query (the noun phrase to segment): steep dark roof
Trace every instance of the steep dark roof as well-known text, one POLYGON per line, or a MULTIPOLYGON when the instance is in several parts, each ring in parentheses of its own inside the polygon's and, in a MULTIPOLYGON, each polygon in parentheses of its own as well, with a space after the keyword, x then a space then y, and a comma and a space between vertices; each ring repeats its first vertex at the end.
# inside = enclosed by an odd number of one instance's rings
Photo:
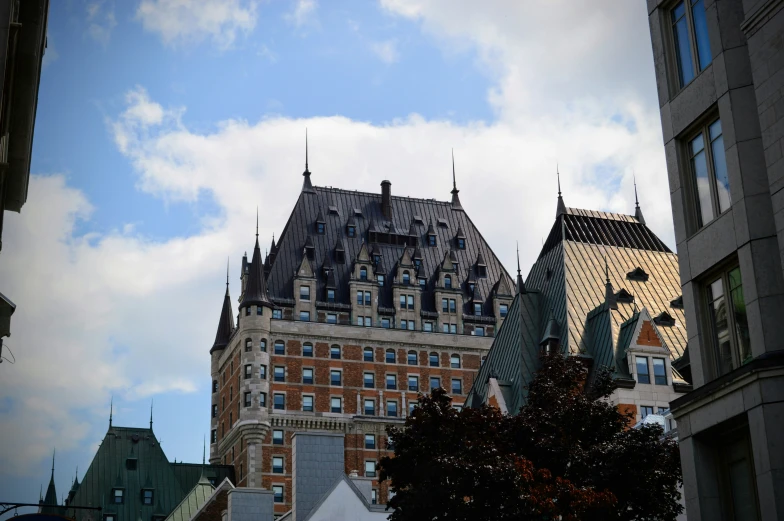
POLYGON ((59 515, 62 514, 62 509, 58 507, 58 499, 54 479, 54 456, 53 454, 52 463, 52 469, 50 479, 43 502, 44 507, 42 508, 41 513, 46 514, 55 514, 59 515))
POLYGON ((231 300, 229 293, 229 286, 227 281, 227 285, 222 308, 218 326, 214 343, 210 351, 211 353, 216 350, 224 349, 228 344, 229 340, 234 329, 234 323, 231 300))
MULTIPOLYGON (((202 464, 173 464, 168 461, 152 430, 147 428, 111 427, 101 443, 70 504, 81 506, 102 506, 104 514, 115 514, 117 521, 149 521, 153 515, 167 516, 197 484, 202 472, 202 464), (153 490, 153 505, 142 505, 142 491, 145 487, 153 490), (112 503, 112 490, 117 487, 122 488, 124 501, 120 504, 112 503), (135 458, 135 466, 128 463, 129 458, 135 458)), ((206 465, 204 469, 205 476, 214 483, 226 477, 234 478, 233 467, 206 465)), ((93 512, 85 510, 67 510, 67 515, 78 521, 86 521, 93 512)))
MULTIPOLYGON (((304 246, 307 240, 314 246, 312 266, 322 266, 325 255, 334 255, 333 245, 341 239, 345 250, 345 263, 333 263, 337 302, 351 304, 348 282, 362 242, 372 243, 373 251, 382 257, 374 272, 384 274, 387 280, 381 294, 380 307, 393 307, 391 279, 397 274, 393 271, 403 253, 404 247, 414 248, 413 258, 420 256, 422 265, 416 275, 428 274, 428 284, 421 303, 425 311, 436 311, 433 293, 433 280, 442 261, 452 246, 454 230, 462 229, 466 237, 465 249, 452 252, 459 263, 458 279, 462 283, 474 270, 474 261, 482 250, 487 266, 487 275, 476 279, 482 295, 491 295, 493 286, 502 275, 509 276, 465 211, 454 209, 450 202, 394 196, 391 197, 391 221, 385 218, 381 210, 381 194, 368 193, 321 187, 314 187, 314 193, 301 193, 277 244, 278 251, 266 282, 272 299, 293 299, 293 278, 302 260, 304 246), (337 213, 325 213, 325 234, 309 235, 317 215, 330 205, 338 207, 337 213), (353 238, 346 235, 346 223, 352 217, 356 222, 356 233, 353 238), (427 222, 436 238, 436 247, 427 246, 426 235, 428 229, 427 222), (431 226, 441 219, 447 226, 431 226), (396 244, 389 244, 389 237, 394 237, 396 244)), ((326 277, 318 276, 316 292, 319 296, 325 292, 326 277)))
POLYGON ((272 308, 273 306, 269 298, 259 244, 257 235, 252 258, 249 268, 249 271, 246 288, 241 301, 240 308, 252 305, 266 306, 272 308))

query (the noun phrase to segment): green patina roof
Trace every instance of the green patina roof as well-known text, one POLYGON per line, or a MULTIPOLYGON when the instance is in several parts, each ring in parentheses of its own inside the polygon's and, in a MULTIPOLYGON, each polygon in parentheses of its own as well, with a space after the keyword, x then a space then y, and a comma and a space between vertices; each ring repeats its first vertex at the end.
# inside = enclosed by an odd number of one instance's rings
POLYGON ((174 510, 167 516, 166 521, 189 521, 193 516, 207 501, 211 496, 215 488, 206 477, 202 477, 174 510))

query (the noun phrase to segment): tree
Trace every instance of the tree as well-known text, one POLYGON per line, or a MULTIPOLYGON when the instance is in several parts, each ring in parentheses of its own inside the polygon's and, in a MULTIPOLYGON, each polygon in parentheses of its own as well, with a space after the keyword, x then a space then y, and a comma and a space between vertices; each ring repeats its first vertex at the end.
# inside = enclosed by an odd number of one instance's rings
POLYGON ((464 519, 663 520, 674 519, 682 508, 678 503, 678 489, 681 479, 678 449, 674 442, 661 439, 662 429, 657 426, 629 429, 630 418, 605 400, 616 387, 608 370, 598 370, 590 385, 586 385, 588 372, 580 359, 554 354, 543 357, 542 366, 529 386, 526 403, 516 415, 504 415, 494 407, 454 409, 445 390, 436 388, 431 395, 420 397, 419 405, 408 418, 404 428, 389 428, 388 433, 394 444, 395 456, 381 459, 381 480, 389 479, 396 494, 388 504, 395 509, 391 521, 464 519))

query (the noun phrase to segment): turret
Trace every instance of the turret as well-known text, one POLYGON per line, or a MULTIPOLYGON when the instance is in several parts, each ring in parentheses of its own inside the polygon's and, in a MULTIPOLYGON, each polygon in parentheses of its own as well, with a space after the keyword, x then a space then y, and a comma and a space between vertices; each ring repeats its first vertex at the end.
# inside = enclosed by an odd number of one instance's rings
POLYGON ((234 329, 234 322, 230 296, 229 289, 228 268, 227 270, 226 289, 218 326, 213 346, 210 351, 211 354, 216 351, 222 350, 226 348, 234 329))

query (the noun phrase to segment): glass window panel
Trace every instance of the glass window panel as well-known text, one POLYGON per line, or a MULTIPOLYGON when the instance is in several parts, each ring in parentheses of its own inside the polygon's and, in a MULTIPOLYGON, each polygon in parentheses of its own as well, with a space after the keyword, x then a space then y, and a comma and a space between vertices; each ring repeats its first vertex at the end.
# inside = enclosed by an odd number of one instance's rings
POLYGON ((395 401, 387 401, 387 416, 394 417, 398 416, 397 409, 397 402, 395 401))
POLYGON ((313 369, 311 368, 307 368, 303 369, 303 383, 308 384, 312 384, 313 382, 313 369))
POLYGON ((281 445, 284 443, 283 432, 282 430, 273 430, 273 444, 276 444, 281 445))
POLYGON ((333 370, 330 374, 330 381, 331 385, 337 386, 341 385, 341 373, 342 372, 333 370))
POLYGON ((418 364, 417 357, 417 353, 415 352, 409 352, 407 355, 408 364, 411 365, 416 365, 418 364))
POLYGON ((372 362, 373 360, 373 352, 372 348, 364 348, 363 353, 363 360, 365 361, 372 362))
POLYGON ((648 361, 647 357, 636 356, 635 361, 637 370, 638 382, 642 384, 650 384, 650 375, 648 367, 648 361))
POLYGON ((680 86, 684 86, 694 78, 694 72, 688 26, 688 21, 685 15, 685 9, 684 2, 679 2, 672 11, 673 33, 675 43, 677 64, 680 86))
POLYGON ((713 338, 716 346, 718 358, 718 369, 720 374, 724 374, 732 370, 733 366, 730 339, 728 313, 721 279, 717 279, 708 286, 708 295, 709 311, 713 328, 713 338))
POLYGON ((313 397, 311 396, 303 396, 303 411, 313 412, 313 397))
POLYGON ((667 385, 666 366, 665 360, 662 358, 653 358, 654 382, 657 385, 667 385))
POLYGON ((335 413, 339 413, 342 412, 341 399, 342 398, 335 397, 331 398, 331 412, 335 413))
POLYGON ((419 389, 419 380, 418 376, 409 376, 408 379, 408 387, 410 391, 418 391, 419 389))
POLYGON ((376 444, 375 439, 375 435, 373 434, 365 434, 365 448, 368 449, 375 449, 376 444))
POLYGON ((741 365, 751 360, 752 356, 750 344, 748 321, 741 280, 741 276, 739 268, 735 268, 728 273, 728 279, 735 323, 735 334, 739 358, 741 365))
POLYGON ((701 225, 708 223, 714 218, 714 213, 711 201, 710 189, 709 182, 710 184, 708 169, 704 147, 704 140, 701 133, 690 142, 690 146, 692 153, 692 158, 691 162, 696 184, 698 203, 701 221, 701 225))
POLYGON ((440 387, 441 386, 439 377, 430 377, 430 389, 432 390, 440 387))
POLYGON ((699 71, 703 71, 711 62, 712 58, 708 33, 706 15, 703 0, 691 0, 692 17, 695 41, 697 49, 699 71))
POLYGON ((365 389, 366 388, 374 388, 374 374, 372 373, 364 373, 364 378, 363 380, 365 389))
POLYGON ((396 381, 396 375, 387 375, 386 378, 386 388, 390 390, 393 390, 397 388, 396 381))
POLYGON ((708 127, 711 141, 711 150, 718 200, 719 212, 723 212, 729 208, 731 203, 731 198, 727 168, 726 159, 720 120, 718 120, 708 127))
POLYGON ((312 344, 305 343, 303 347, 303 356, 310 357, 314 356, 313 355, 313 348, 312 344))
POLYGON ((644 419, 647 415, 655 413, 652 406, 641 406, 641 418, 644 419))

